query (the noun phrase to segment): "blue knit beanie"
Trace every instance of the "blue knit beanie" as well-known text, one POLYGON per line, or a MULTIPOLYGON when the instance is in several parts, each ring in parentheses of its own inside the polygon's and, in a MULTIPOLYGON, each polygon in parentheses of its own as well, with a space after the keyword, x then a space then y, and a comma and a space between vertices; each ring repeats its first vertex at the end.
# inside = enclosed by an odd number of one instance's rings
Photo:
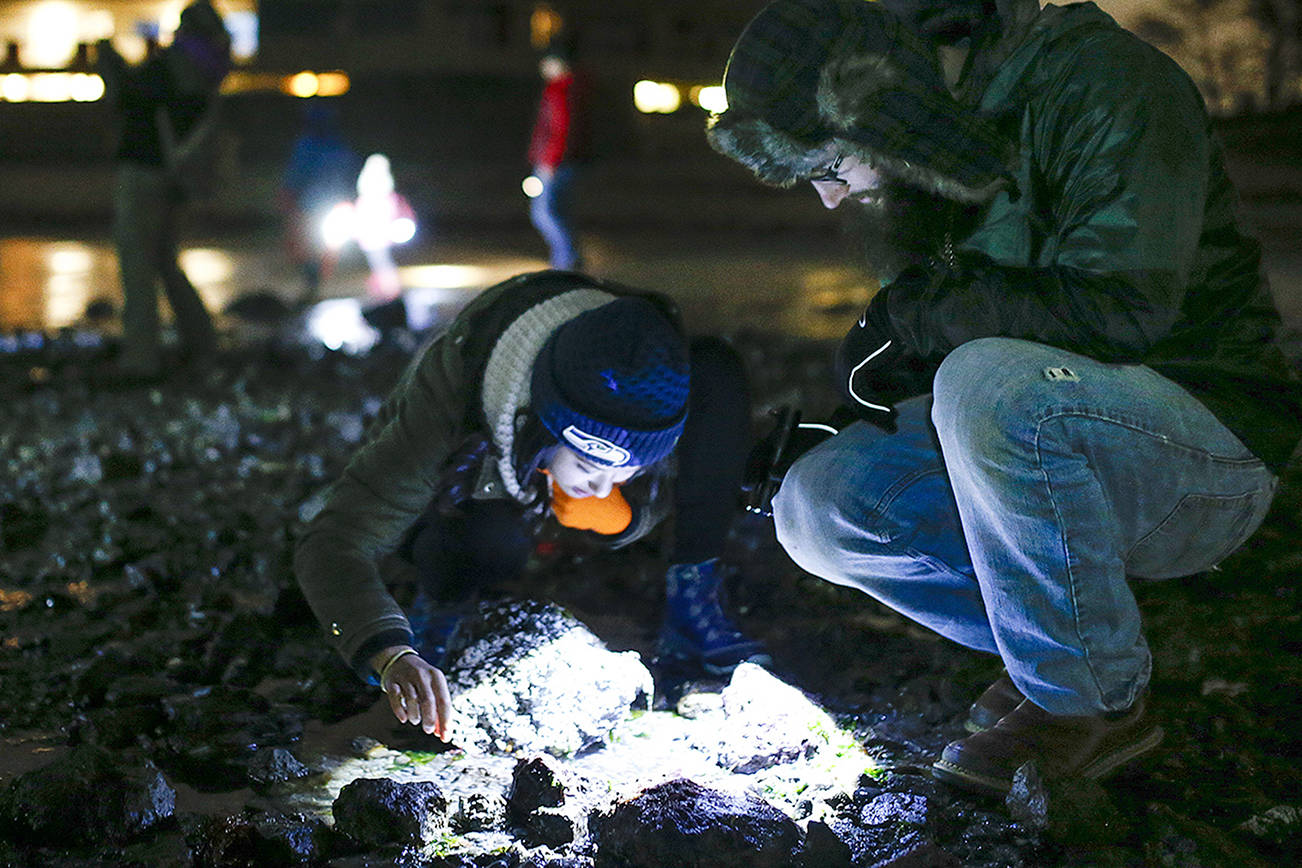
POLYGON ((625 297, 583 313, 560 326, 545 342, 532 369, 531 405, 547 430, 563 443, 594 463, 606 466, 648 466, 672 452, 685 424, 689 383, 688 353, 683 337, 656 307, 644 299, 625 297))

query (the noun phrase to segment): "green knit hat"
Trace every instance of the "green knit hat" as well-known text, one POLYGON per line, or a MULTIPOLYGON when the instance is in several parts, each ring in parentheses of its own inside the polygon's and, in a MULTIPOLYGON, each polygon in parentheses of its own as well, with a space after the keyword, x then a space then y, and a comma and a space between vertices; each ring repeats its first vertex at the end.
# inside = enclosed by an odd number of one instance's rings
POLYGON ((984 201, 1008 183, 1008 144, 972 110, 959 106, 947 90, 932 48, 879 4, 865 0, 774 0, 753 18, 734 45, 723 77, 728 109, 711 117, 706 135, 714 149, 750 168, 763 182, 786 187, 814 176, 839 154, 849 154, 893 176, 963 201, 984 201))

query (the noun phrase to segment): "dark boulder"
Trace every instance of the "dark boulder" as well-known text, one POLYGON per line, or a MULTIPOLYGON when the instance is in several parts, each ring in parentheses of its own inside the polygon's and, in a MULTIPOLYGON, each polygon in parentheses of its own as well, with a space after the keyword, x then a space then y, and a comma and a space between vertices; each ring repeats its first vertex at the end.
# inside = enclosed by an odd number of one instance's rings
POLYGON ((598 844, 596 868, 664 868, 670 866, 725 868, 782 868, 793 864, 802 835, 794 822, 774 806, 753 796, 732 794, 703 786, 688 779, 676 779, 643 791, 635 797, 616 806, 609 815, 595 817, 592 822, 594 837, 598 844))
POLYGON ((175 791, 155 766, 147 759, 125 758, 97 745, 82 745, 50 765, 18 776, 0 793, 0 827, 18 839, 44 846, 98 844, 105 840, 121 842, 146 833, 174 816, 175 791))
POLYGON ((364 847, 377 847, 388 844, 424 846, 446 831, 448 826, 447 802, 441 790, 433 782, 398 782, 388 779, 363 778, 350 783, 342 789, 332 805, 336 830, 364 847))

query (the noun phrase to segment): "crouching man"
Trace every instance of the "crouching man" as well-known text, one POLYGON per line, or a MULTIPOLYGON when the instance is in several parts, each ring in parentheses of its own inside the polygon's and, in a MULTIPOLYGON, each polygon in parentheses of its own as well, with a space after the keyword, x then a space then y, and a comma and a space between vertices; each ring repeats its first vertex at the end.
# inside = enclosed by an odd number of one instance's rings
POLYGON ((868 257, 883 286, 845 338, 834 364, 843 398, 863 419, 801 457, 784 478, 773 504, 779 540, 800 567, 834 582, 856 587, 961 645, 1000 656, 1007 673, 974 703, 967 737, 949 744, 933 768, 942 780, 992 793, 1006 792, 1016 769, 1034 759, 1043 773, 1098 778, 1159 745, 1163 732, 1147 708, 1151 660, 1128 577, 1165 578, 1205 571, 1247 541, 1268 511, 1282 467, 1302 434, 1298 379, 1275 344, 1281 322, 1259 267, 1259 246, 1238 229, 1230 186, 1200 98, 1185 72, 1091 4, 1040 7, 1035 0, 775 0, 753 19, 734 46, 724 78, 728 109, 710 119, 709 142, 772 185, 810 182, 828 208, 850 201, 863 210, 868 257))

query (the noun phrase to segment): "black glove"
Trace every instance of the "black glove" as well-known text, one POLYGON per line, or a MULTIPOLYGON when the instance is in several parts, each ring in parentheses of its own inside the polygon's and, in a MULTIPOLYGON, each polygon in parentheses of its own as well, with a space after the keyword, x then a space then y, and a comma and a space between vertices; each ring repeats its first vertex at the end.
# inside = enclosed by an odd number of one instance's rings
POLYGON ((893 404, 898 395, 898 369, 908 355, 885 321, 884 305, 870 305, 855 326, 851 328, 837 349, 834 360, 834 371, 838 392, 857 417, 878 426, 889 433, 895 433, 897 413, 893 404))
POLYGON ((782 406, 769 412, 775 421, 772 431, 757 443, 749 454, 742 482, 743 503, 747 511, 765 516, 772 516, 772 501, 778 490, 786 473, 798 457, 837 433, 837 427, 829 424, 801 422, 801 411, 789 406, 782 406))

